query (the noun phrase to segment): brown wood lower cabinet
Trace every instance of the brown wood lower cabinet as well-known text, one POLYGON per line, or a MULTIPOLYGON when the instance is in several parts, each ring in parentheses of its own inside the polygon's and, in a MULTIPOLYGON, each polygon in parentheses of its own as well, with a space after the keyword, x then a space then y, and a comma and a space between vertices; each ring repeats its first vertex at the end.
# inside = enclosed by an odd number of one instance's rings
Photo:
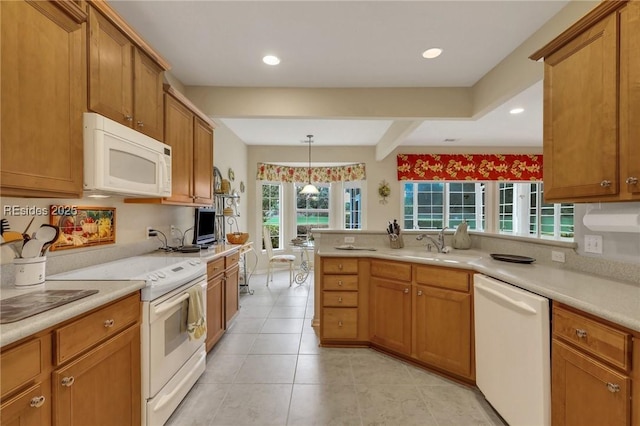
POLYGON ((370 316, 371 334, 371 341, 394 351, 408 355, 411 351, 411 283, 396 282, 391 280, 371 277, 370 286, 372 291, 370 316))
POLYGON ((208 351, 212 349, 214 345, 218 342, 224 333, 225 329, 224 298, 224 274, 219 274, 208 280, 207 291, 206 309, 207 315, 207 326, 206 349, 208 351))
POLYGON ((469 378, 473 377, 472 351, 471 294, 419 285, 414 285, 413 290, 414 303, 413 328, 415 332, 414 349, 415 357, 438 368, 469 378))
POLYGON ((625 426, 630 424, 631 415, 630 380, 628 376, 624 375, 554 339, 552 343, 552 425, 557 426, 603 426, 625 426))
POLYGON ((640 424, 638 395, 632 395, 632 386, 639 380, 638 366, 633 364, 635 346, 632 333, 615 325, 554 301, 553 306, 552 375, 552 425, 557 426, 624 426, 640 424))
POLYGON ((322 258, 320 271, 322 286, 322 306, 320 318, 320 339, 322 345, 341 344, 370 344, 374 346, 470 382, 475 381, 475 366, 472 311, 471 271, 380 259, 360 259, 358 268, 347 268, 347 259, 333 258, 322 258), (363 318, 359 313, 363 308, 366 303, 370 312, 363 318), (368 331, 363 340, 362 330, 368 331), (360 286, 358 291, 358 282, 369 284, 360 286))
POLYGON ((1 390, 0 421, 2 425, 38 426, 59 425, 106 425, 139 426, 141 421, 141 377, 140 294, 136 293, 55 326, 3 348, 0 354, 1 376, 1 390), (99 334, 93 327, 98 324, 105 329, 105 318, 114 319, 108 329, 114 332, 99 334), (84 328, 93 329, 94 338, 88 339, 83 332, 84 328))
POLYGON ((55 425, 139 425, 141 420, 140 326, 136 325, 65 366, 52 372, 55 425))
POLYGON ((226 326, 228 327, 230 323, 238 312, 239 310, 239 267, 237 263, 235 265, 225 271, 225 316, 226 326))

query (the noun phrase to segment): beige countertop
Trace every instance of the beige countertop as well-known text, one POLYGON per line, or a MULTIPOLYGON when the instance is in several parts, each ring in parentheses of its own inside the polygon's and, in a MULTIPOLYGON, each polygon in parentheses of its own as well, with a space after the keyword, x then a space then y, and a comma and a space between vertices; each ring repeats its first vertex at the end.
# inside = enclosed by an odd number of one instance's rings
POLYGON ((99 290, 97 293, 13 323, 0 324, 0 347, 7 345, 28 336, 56 325, 70 319, 128 295, 139 290, 145 286, 145 281, 45 281, 44 284, 22 288, 1 288, 0 299, 5 299, 30 292, 44 290, 70 290, 74 289, 89 290, 99 290))
POLYGON ((337 257, 367 257, 403 261, 458 268, 469 269, 587 312, 633 330, 640 332, 640 285, 618 281, 556 267, 536 264, 518 264, 493 260, 488 253, 475 250, 455 250, 449 254, 430 253, 415 248, 401 249, 380 248, 375 251, 361 250, 341 250, 330 248, 318 250, 320 256, 337 257))
MULTIPOLYGON (((1 287, 0 292, 0 300, 35 291, 46 290, 71 290, 75 289, 90 290, 97 289, 98 293, 24 319, 12 323, 0 324, 0 347, 14 342, 106 304, 146 287, 144 281, 45 281, 44 284, 20 288, 16 287, 1 287)), ((208 250, 192 253, 174 253, 158 251, 148 253, 145 255, 179 257, 197 257, 206 262, 238 251, 242 245, 217 245, 208 250)))

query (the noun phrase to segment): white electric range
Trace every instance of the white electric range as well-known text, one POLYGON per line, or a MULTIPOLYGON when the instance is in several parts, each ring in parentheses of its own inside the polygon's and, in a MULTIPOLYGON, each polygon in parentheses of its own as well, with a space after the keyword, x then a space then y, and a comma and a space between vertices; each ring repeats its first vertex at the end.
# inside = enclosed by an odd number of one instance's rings
POLYGON ((144 280, 147 284, 141 291, 143 313, 141 332, 142 418, 145 425, 163 425, 206 368, 205 335, 198 339, 190 340, 187 331, 186 322, 188 306, 189 292, 193 287, 198 286, 200 291, 203 315, 206 315, 206 264, 199 259, 167 256, 137 256, 58 274, 47 278, 48 280, 115 281, 144 280))

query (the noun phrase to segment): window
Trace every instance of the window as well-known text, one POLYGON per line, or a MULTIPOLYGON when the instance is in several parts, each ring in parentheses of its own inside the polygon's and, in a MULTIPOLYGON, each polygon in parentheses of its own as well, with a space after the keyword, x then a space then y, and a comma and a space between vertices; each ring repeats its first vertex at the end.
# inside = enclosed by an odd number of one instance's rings
POLYGON ((362 196, 361 189, 359 186, 359 181, 355 182, 352 182, 345 183, 344 190, 344 229, 362 229, 362 196), (352 184, 356 183, 358 185, 356 186, 352 184))
POLYGON ((262 223, 269 228, 273 247, 275 249, 282 247, 282 237, 281 233, 282 227, 282 220, 280 208, 282 197, 282 185, 278 183, 262 183, 262 223))
POLYGON ((330 189, 328 184, 315 184, 319 190, 319 194, 311 196, 299 193, 306 183, 295 183, 296 205, 296 236, 304 239, 308 238, 310 228, 329 228, 329 209, 330 189))
POLYGON ((454 228, 465 219, 468 223, 469 229, 484 229, 484 183, 462 182, 412 182, 403 184, 404 194, 404 229, 440 229, 444 227, 454 228))
POLYGON ((543 202, 543 183, 499 183, 499 232, 506 233, 530 235, 542 238, 551 238, 556 239, 573 238, 574 232, 573 204, 551 204, 543 202))

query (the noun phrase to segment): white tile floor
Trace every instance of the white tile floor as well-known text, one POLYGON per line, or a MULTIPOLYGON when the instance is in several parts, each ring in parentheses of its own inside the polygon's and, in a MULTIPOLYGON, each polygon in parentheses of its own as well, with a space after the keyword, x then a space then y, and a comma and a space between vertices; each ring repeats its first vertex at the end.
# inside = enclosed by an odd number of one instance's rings
POLYGON ((369 349, 353 348, 320 348, 314 329, 310 325, 313 312, 312 274, 302 286, 288 287, 288 272, 275 273, 274 282, 267 288, 264 275, 254 275, 250 282, 255 295, 241 295, 241 310, 229 330, 209 354, 205 372, 168 421, 167 425, 386 425, 456 425, 504 425, 479 392, 369 349))

